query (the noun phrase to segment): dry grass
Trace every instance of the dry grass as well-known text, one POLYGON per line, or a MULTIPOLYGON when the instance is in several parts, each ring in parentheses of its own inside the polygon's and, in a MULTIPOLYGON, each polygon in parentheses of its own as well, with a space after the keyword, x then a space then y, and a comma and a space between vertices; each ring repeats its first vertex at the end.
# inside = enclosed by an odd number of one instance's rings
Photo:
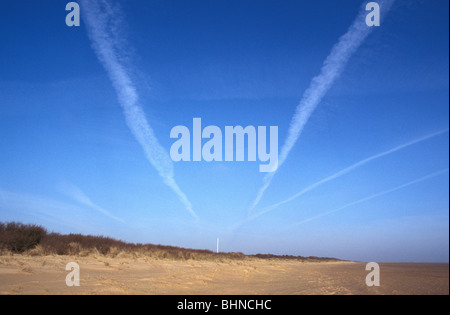
POLYGON ((327 258, 292 256, 258 255, 249 256, 241 253, 217 253, 207 250, 188 249, 170 246, 147 244, 140 244, 128 243, 107 237, 76 234, 63 235, 56 233, 48 233, 44 228, 34 225, 26 225, 19 223, 0 223, 0 256, 6 256, 17 253, 32 256, 62 255, 84 257, 88 256, 97 259, 101 257, 118 258, 129 258, 133 259, 144 258, 149 258, 159 260, 168 260, 185 261, 189 260, 222 262, 229 261, 239 261, 251 259, 313 261, 337 261, 337 259, 327 258))

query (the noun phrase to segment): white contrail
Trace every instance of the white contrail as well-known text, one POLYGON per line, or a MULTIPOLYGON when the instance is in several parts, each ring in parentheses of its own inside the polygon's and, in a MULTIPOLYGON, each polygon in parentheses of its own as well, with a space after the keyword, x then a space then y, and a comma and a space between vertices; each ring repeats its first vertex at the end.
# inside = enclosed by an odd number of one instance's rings
POLYGON ((252 216, 251 219, 255 219, 260 216, 264 214, 272 211, 280 206, 289 202, 299 197, 323 184, 338 178, 372 161, 391 154, 411 146, 418 143, 425 141, 432 138, 443 134, 449 132, 449 128, 424 136, 408 142, 391 149, 362 160, 350 166, 307 187, 290 197, 284 200, 272 205, 265 208, 260 212, 252 216))
POLYGON ((109 212, 93 202, 80 188, 68 183, 63 183, 61 191, 62 189, 63 193, 70 197, 80 204, 86 206, 95 210, 110 218, 125 224, 124 220, 113 215, 109 212))
MULTIPOLYGON (((301 100, 291 121, 287 137, 280 153, 278 168, 284 163, 287 158, 289 153, 300 136, 307 122, 318 105, 327 92, 342 72, 353 53, 358 49, 365 39, 370 33, 373 27, 368 27, 366 23, 366 18, 367 12, 364 5, 356 19, 350 27, 346 34, 341 37, 336 45, 332 48, 331 52, 325 61, 319 75, 313 78, 308 88, 305 92, 301 100)), ((269 186, 277 171, 267 174, 264 178, 264 182, 249 210, 249 216, 260 201, 265 191, 269 186)), ((382 13, 386 13, 392 5, 395 0, 383 0, 378 2, 382 13)))
POLYGON ((89 37, 93 48, 99 60, 107 72, 109 77, 118 96, 118 98, 124 112, 127 124, 136 139, 144 150, 147 158, 163 179, 164 183, 174 191, 187 210, 194 218, 198 219, 189 200, 179 187, 174 178, 173 163, 165 149, 161 146, 146 118, 142 108, 139 103, 138 93, 124 62, 126 58, 126 50, 124 47, 124 40, 119 31, 121 26, 120 13, 117 8, 112 6, 107 0, 81 0, 82 15, 87 27, 89 37))
POLYGON ((342 210, 355 205, 359 204, 384 195, 394 192, 412 185, 417 184, 424 181, 441 175, 449 172, 449 168, 436 172, 415 180, 411 181, 407 183, 388 190, 383 191, 362 199, 349 203, 343 206, 333 210, 325 212, 316 216, 300 221, 289 227, 290 228, 312 221, 317 219, 331 214, 342 210))

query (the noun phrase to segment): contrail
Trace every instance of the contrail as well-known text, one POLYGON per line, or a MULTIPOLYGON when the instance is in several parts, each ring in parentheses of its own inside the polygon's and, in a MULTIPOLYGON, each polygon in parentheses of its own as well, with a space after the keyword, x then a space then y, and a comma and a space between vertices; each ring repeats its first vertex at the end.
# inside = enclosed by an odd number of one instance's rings
POLYGON ((359 204, 384 195, 394 192, 412 185, 417 184, 424 181, 441 175, 449 172, 449 168, 436 172, 415 180, 411 181, 407 183, 388 190, 383 191, 362 199, 349 203, 343 206, 333 210, 325 212, 316 216, 300 221, 289 227, 290 228, 312 221, 317 219, 331 214, 342 210, 355 205, 359 204))
MULTIPOLYGON (((367 13, 364 5, 361 10, 356 19, 345 34, 340 38, 337 44, 332 48, 331 52, 324 62, 319 75, 313 78, 296 109, 295 113, 291 121, 287 137, 280 153, 278 168, 284 163, 293 147, 300 136, 304 128, 312 114, 325 95, 344 69, 348 61, 355 51, 360 47, 364 40, 370 33, 373 27, 368 27, 365 20, 367 13)), ((276 171, 267 174, 264 178, 263 184, 249 209, 249 216, 258 204, 263 196, 265 190, 269 187, 272 180, 276 173, 276 171)), ((387 13, 395 0, 384 0, 378 1, 382 13, 387 13)))
POLYGON ((80 204, 86 206, 95 210, 110 218, 122 223, 125 223, 124 220, 113 215, 108 211, 104 209, 96 204, 79 188, 73 185, 68 183, 64 183, 62 186, 62 190, 65 194, 73 199, 80 204))
POLYGON ((338 178, 372 161, 391 154, 416 144, 427 140, 443 134, 449 132, 449 128, 427 135, 421 137, 403 144, 391 149, 362 160, 350 166, 307 187, 290 197, 284 200, 272 205, 265 208, 260 212, 251 217, 251 219, 255 219, 260 216, 264 214, 272 211, 281 205, 285 204, 299 197, 323 184, 338 178))
POLYGON ((119 31, 121 26, 120 11, 106 0, 81 0, 84 20, 87 26, 88 34, 93 48, 99 60, 107 72, 109 77, 118 96, 119 102, 123 110, 126 120, 126 122, 132 133, 143 149, 147 158, 162 178, 165 184, 171 188, 176 194, 187 210, 194 218, 199 219, 194 211, 190 202, 186 196, 181 190, 174 179, 173 163, 169 155, 166 151, 160 144, 147 120, 139 102, 139 97, 134 83, 126 67, 126 51, 124 48, 124 43, 125 39, 121 36, 119 31))

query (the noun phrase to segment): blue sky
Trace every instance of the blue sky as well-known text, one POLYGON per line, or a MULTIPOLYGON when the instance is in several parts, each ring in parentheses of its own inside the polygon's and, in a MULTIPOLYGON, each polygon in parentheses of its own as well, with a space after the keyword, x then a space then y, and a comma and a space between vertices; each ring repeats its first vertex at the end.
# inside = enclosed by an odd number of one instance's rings
POLYGON ((257 202, 267 175, 259 172, 259 162, 179 162, 158 171, 159 153, 169 152, 172 142, 169 131, 179 124, 192 129, 193 117, 201 117, 203 126, 278 126, 280 153, 289 133, 289 127, 297 107, 335 45, 348 30, 361 10, 361 1, 168 1, 108 1, 115 11, 87 17, 92 10, 82 6, 81 27, 66 27, 65 1, 9 1, 0 12, 0 208, 0 220, 42 224, 50 230, 65 233, 101 234, 128 241, 153 243, 214 250, 219 236, 222 251, 327 256, 366 261, 449 261, 449 177, 449 119, 449 33, 448 1, 395 1, 388 13, 382 16, 381 26, 373 29, 354 51, 315 108, 286 158, 257 202), (126 115, 126 98, 119 97, 125 86, 132 88, 139 100, 137 104, 157 141, 138 141, 140 129, 133 130, 133 119, 126 115), (92 30, 103 18, 108 18, 109 36, 102 44, 92 30), (118 75, 110 70, 117 60, 129 85, 113 84, 118 75), (102 60, 109 42, 113 43, 116 59, 102 60))

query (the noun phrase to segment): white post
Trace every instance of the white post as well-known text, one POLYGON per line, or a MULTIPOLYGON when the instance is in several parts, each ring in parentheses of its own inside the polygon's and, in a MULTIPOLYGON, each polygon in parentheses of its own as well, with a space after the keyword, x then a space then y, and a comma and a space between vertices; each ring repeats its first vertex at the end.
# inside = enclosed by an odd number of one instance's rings
POLYGON ((219 253, 219 238, 217 238, 217 248, 216 252, 219 253))

